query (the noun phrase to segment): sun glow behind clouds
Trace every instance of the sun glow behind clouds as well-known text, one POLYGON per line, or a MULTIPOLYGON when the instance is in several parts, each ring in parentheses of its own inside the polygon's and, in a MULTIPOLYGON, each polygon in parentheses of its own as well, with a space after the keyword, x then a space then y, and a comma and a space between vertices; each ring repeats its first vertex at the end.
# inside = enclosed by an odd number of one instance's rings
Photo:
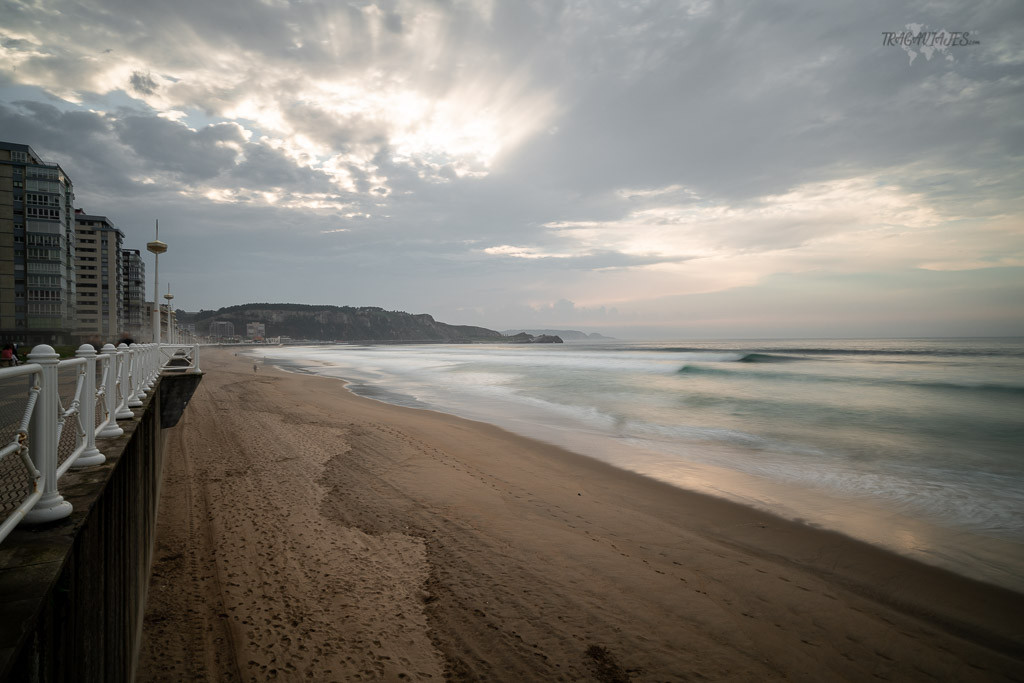
MULTIPOLYGON (((48 37, 56 28, 0 29, 0 66, 17 75, 18 83, 37 86, 75 105, 88 98, 126 95, 163 118, 195 131, 203 127, 185 112, 200 112, 211 121, 238 121, 247 141, 262 141, 304 168, 327 173, 341 192, 386 197, 395 191, 378 154, 385 152, 390 165, 409 166, 421 180, 436 183, 489 174, 498 157, 549 125, 556 110, 553 95, 536 86, 535 75, 526 65, 513 69, 492 58, 488 42, 494 6, 490 0, 457 3, 448 10, 418 3, 400 3, 390 12, 370 2, 310 10, 290 7, 285 30, 301 37, 300 54, 280 55, 273 41, 262 47, 246 39, 222 41, 214 30, 194 30, 185 23, 176 24, 181 33, 154 34, 151 40, 118 42, 113 49, 97 50, 94 43, 52 43, 48 37), (448 40, 454 30, 467 30, 475 38, 454 42, 448 40), (60 68, 63 63, 79 63, 82 68, 60 68), (11 39, 20 43, 16 50, 5 46, 11 39)), ((210 200, 224 202, 236 195, 258 200, 256 190, 230 186, 209 190, 210 200)), ((268 21, 285 8, 285 4, 267 1, 252 22, 268 21)), ((99 30, 105 41, 119 36, 115 21, 99 30)), ((241 149, 235 149, 239 164, 245 157, 241 149)))
POLYGON ((440 96, 432 96, 401 80, 374 79, 343 82, 322 81, 301 94, 301 100, 314 110, 322 112, 340 129, 348 131, 364 130, 386 136, 394 162, 440 169, 448 165, 458 176, 486 174, 501 151, 514 147, 543 127, 554 111, 551 98, 543 93, 527 93, 525 83, 476 84, 472 87, 454 87, 440 96))
POLYGON ((556 110, 552 96, 543 92, 528 92, 527 84, 513 78, 509 82, 453 88, 436 98, 398 80, 370 73, 363 78, 338 81, 321 80, 308 82, 286 103, 271 93, 252 92, 225 111, 226 117, 251 121, 256 129, 264 133, 262 139, 301 166, 329 173, 341 191, 362 192, 352 173, 357 168, 377 196, 387 196, 393 191, 376 158, 384 144, 392 163, 414 167, 421 179, 446 183, 454 177, 479 177, 488 174, 499 154, 513 148, 545 126, 556 110), (295 116, 296 105, 302 116, 295 116))

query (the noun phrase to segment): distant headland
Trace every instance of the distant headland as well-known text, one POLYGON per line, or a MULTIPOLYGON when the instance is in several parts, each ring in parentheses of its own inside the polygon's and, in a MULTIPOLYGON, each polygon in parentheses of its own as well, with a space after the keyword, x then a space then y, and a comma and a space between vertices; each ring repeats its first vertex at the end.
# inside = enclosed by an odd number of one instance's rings
POLYGON ((191 326, 197 336, 215 341, 259 341, 272 342, 298 340, 333 342, 398 343, 560 343, 565 339, 607 339, 599 335, 587 335, 581 332, 552 330, 501 332, 477 326, 453 325, 437 321, 430 315, 385 310, 381 308, 277 303, 252 303, 195 312, 176 311, 179 325, 191 326))

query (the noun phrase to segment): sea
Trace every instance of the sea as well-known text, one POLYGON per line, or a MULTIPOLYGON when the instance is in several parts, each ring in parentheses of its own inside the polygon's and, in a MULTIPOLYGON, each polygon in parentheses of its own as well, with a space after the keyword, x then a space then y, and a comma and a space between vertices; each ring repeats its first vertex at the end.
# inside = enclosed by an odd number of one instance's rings
POLYGON ((1024 338, 965 339, 829 339, 648 342, 592 341, 559 344, 349 345, 269 347, 258 353, 286 369, 345 379, 355 394, 394 404, 444 412, 492 424, 679 487, 717 496, 818 527, 833 530, 963 575, 1024 592, 1024 338))

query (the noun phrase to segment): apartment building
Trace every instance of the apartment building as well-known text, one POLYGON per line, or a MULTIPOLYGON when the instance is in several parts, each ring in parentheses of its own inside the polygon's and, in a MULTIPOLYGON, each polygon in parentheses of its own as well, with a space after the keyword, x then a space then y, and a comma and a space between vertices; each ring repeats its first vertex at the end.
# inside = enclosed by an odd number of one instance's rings
POLYGON ((266 337, 266 333, 265 324, 261 322, 250 322, 246 324, 246 337, 250 339, 262 339, 266 337))
POLYGON ((124 293, 122 256, 124 235, 106 216, 90 215, 80 209, 75 211, 76 243, 77 303, 77 320, 76 333, 79 339, 116 343, 125 332, 123 322, 123 299, 124 293))
POLYGON ((145 301, 145 265, 140 250, 122 250, 123 286, 122 311, 123 331, 138 342, 151 341, 152 337, 151 305, 145 301))
POLYGON ((74 343, 76 329, 76 246, 73 210, 74 195, 72 182, 58 164, 45 162, 29 145, 0 141, 0 340, 17 342, 24 345, 74 343))
POLYGON ((229 321, 211 321, 209 328, 209 337, 214 338, 230 338, 235 336, 234 324, 229 321))

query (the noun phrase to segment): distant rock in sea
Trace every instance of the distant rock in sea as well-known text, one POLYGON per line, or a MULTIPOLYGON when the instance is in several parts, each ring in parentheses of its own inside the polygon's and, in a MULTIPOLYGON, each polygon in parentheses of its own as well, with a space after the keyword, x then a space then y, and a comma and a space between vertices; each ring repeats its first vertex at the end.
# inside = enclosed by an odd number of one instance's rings
POLYGON ((554 336, 558 337, 562 340, 569 341, 601 340, 611 340, 615 338, 605 336, 598 333, 587 333, 576 330, 531 329, 514 329, 501 332, 507 336, 512 336, 524 333, 533 336, 554 336))
POLYGON ((513 343, 563 343, 563 339, 556 335, 534 335, 524 332, 509 336, 506 341, 513 343))

